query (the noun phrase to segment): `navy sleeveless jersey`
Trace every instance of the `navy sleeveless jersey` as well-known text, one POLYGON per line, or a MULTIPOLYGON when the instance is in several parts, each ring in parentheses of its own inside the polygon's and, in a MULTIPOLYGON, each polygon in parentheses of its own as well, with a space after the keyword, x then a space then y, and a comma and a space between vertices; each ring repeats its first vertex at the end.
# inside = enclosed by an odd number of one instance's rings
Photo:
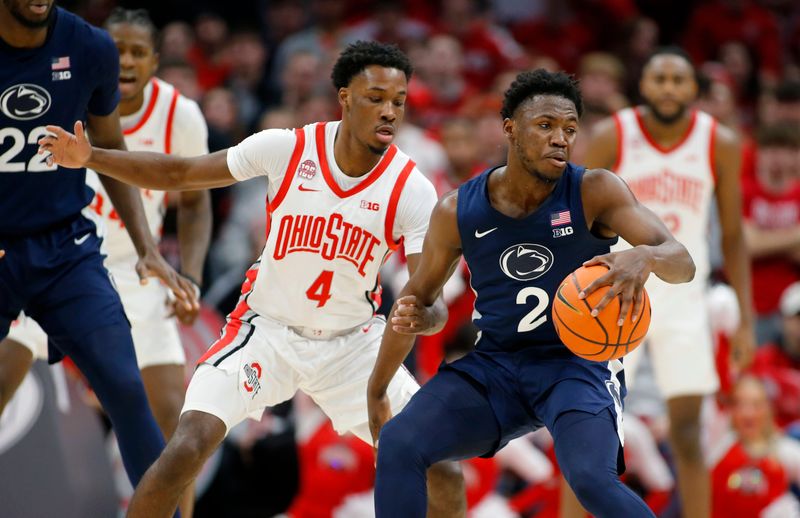
POLYGON ((535 212, 522 219, 515 219, 501 213, 491 206, 488 194, 488 178, 494 169, 487 171, 465 183, 458 189, 457 218, 464 257, 471 271, 471 284, 476 294, 474 322, 481 332, 476 349, 486 351, 515 351, 531 348, 541 352, 542 357, 565 357, 571 355, 557 336, 551 317, 552 299, 561 281, 585 261, 596 255, 607 253, 617 239, 601 239, 593 235, 587 227, 582 204, 581 183, 585 169, 568 164, 552 193, 535 212))
POLYGON ((85 184, 85 170, 78 171, 47 166, 42 155, 37 155, 37 142, 45 133, 44 127, 52 123, 71 131, 76 120, 86 120, 88 113, 103 116, 110 114, 118 104, 119 57, 116 47, 108 34, 63 9, 56 7, 44 46, 30 49, 15 48, 0 40, 0 236, 23 236, 38 232, 66 221, 75 216, 91 201, 93 193, 85 184))

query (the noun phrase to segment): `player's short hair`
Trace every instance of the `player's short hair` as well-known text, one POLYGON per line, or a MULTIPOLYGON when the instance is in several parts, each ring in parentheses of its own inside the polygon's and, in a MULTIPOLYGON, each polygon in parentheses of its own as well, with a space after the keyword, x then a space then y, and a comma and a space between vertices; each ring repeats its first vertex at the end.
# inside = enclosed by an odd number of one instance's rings
POLYGON ((553 95, 565 98, 573 102, 580 118, 583 112, 583 103, 578 81, 574 76, 561 72, 550 72, 542 68, 520 73, 505 93, 501 113, 502 118, 513 118, 516 109, 525 101, 537 95, 553 95))
POLYGON ((115 7, 103 25, 108 31, 114 25, 125 23, 136 25, 146 28, 149 32, 151 36, 151 41, 155 50, 157 48, 158 38, 158 30, 152 20, 147 10, 143 9, 127 9, 120 7, 115 7))
POLYGON ((657 56, 675 56, 683 59, 690 65, 693 70, 695 69, 694 63, 690 55, 681 47, 674 45, 670 45, 666 46, 661 46, 656 48, 649 54, 644 62, 644 68, 657 56))
POLYGON ((367 66, 374 65, 401 70, 409 81, 414 70, 407 56, 396 45, 360 40, 347 46, 335 63, 332 71, 331 78, 334 86, 337 90, 348 86, 354 77, 364 71, 367 66))
POLYGON ((787 122, 779 122, 777 123, 761 127, 756 131, 756 138, 757 142, 760 147, 786 148, 800 148, 800 129, 794 124, 787 122))

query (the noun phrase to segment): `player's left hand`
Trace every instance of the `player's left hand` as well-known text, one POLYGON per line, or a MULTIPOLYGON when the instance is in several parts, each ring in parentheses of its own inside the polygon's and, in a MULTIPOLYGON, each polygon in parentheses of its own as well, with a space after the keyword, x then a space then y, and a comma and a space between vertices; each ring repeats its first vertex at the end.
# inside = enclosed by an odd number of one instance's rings
POLYGON ((434 315, 431 309, 417 301, 417 298, 413 295, 408 295, 397 299, 395 311, 391 314, 391 324, 394 331, 401 334, 423 334, 433 328, 437 323, 434 315))
POLYGON ((5 250, 0 249, 0 259, 2 259, 3 258, 5 254, 5 250))
POLYGON ((603 265, 609 268, 608 272, 591 283, 579 294, 579 298, 584 298, 602 286, 610 286, 609 290, 592 310, 592 316, 597 316, 615 296, 620 296, 621 304, 618 325, 622 326, 632 308, 632 321, 636 319, 644 302, 643 287, 653 268, 653 258, 647 247, 635 247, 628 250, 601 255, 584 262, 583 266, 603 265))
POLYGON ((730 360, 735 369, 739 372, 743 372, 749 367, 753 360, 756 348, 756 342, 754 330, 752 324, 740 323, 737 329, 730 337, 730 360))
POLYGON ((195 293, 195 289, 190 281, 180 276, 164 259, 158 252, 148 251, 138 261, 136 265, 136 271, 140 279, 141 285, 147 285, 149 277, 158 277, 176 297, 176 305, 180 305, 188 312, 199 312, 199 301, 195 293))

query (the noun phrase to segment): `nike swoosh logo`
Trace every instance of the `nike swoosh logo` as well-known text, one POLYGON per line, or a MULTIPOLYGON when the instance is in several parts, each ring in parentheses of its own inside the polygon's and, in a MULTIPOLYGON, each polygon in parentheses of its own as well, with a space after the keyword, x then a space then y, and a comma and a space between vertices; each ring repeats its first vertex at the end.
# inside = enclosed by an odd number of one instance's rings
POLYGON ((81 246, 80 245, 82 244, 89 238, 91 234, 89 233, 88 233, 83 236, 79 238, 75 238, 74 241, 75 245, 81 246))
POLYGON ((479 239, 487 235, 496 230, 497 230, 498 226, 483 232, 481 232, 476 229, 475 232, 475 237, 479 239))
POLYGON ((313 189, 304 187, 304 184, 300 184, 298 187, 299 190, 303 192, 318 192, 321 190, 319 189, 313 189))

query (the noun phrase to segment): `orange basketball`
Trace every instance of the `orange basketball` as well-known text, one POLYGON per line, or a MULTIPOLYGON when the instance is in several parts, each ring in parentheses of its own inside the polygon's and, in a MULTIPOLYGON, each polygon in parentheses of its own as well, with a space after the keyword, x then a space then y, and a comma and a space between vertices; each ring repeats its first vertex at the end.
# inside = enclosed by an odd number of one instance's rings
POLYGON ((556 331, 564 344, 576 355, 586 359, 600 362, 620 358, 637 347, 645 337, 650 323, 651 313, 649 298, 645 290, 643 303, 636 321, 632 322, 632 314, 628 315, 622 326, 617 325, 621 303, 619 297, 615 297, 596 317, 591 317, 591 310, 609 290, 611 286, 603 286, 592 293, 585 299, 579 299, 579 293, 595 279, 605 274, 609 270, 604 266, 581 267, 568 275, 559 286, 552 307, 552 316, 556 331))

